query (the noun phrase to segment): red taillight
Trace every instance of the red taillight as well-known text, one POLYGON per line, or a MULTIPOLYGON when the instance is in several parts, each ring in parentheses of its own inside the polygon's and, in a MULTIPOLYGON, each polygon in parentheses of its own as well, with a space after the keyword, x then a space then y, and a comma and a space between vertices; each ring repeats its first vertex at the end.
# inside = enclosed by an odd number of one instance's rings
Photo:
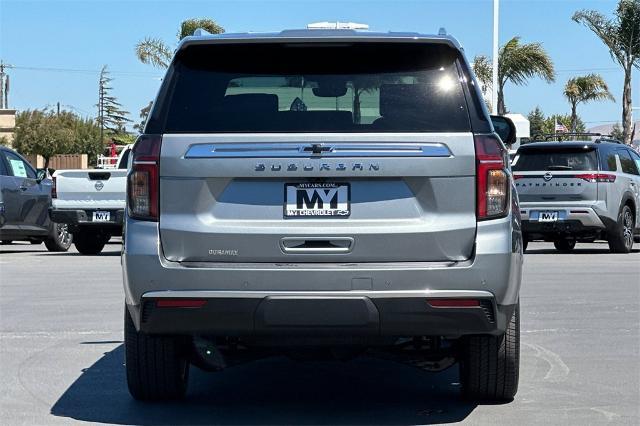
POLYGON ((508 210, 509 182, 507 171, 509 162, 507 150, 499 139, 494 135, 475 135, 476 166, 477 204, 477 218, 481 220, 501 217, 505 216, 508 210))
POLYGON ((156 306, 159 308, 170 308, 168 307, 177 308, 200 308, 206 304, 206 300, 200 299, 158 299, 156 302, 156 306))
POLYGON ((573 177, 584 180, 588 182, 592 182, 611 183, 615 182, 617 176, 612 174, 596 173, 588 173, 586 174, 582 174, 574 175, 573 177))
POLYGON ((127 186, 128 212, 130 217, 141 220, 157 221, 159 212, 159 165, 161 141, 161 136, 157 135, 141 135, 137 140, 132 151, 132 165, 128 175, 127 186))
POLYGON ((51 194, 51 198, 57 198, 57 180, 56 176, 54 176, 52 177, 51 194))
POLYGON ((427 299, 427 303, 432 307, 441 308, 457 308, 476 307, 480 306, 479 300, 475 299, 427 299))
POLYGON ((523 178, 526 176, 519 174, 514 174, 513 176, 514 180, 518 180, 523 178))

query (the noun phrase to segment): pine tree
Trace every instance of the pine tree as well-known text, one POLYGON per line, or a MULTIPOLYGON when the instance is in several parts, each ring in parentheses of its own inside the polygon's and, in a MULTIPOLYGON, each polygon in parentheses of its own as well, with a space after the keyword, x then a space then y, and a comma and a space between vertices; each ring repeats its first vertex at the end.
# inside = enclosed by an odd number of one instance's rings
POLYGON ((104 141, 104 131, 106 130, 113 134, 117 135, 126 132, 125 124, 132 121, 128 118, 129 112, 122 109, 122 105, 118 102, 116 97, 111 94, 112 88, 111 83, 113 80, 109 75, 106 64, 100 72, 99 87, 98 115, 97 120, 101 130, 100 138, 104 141))

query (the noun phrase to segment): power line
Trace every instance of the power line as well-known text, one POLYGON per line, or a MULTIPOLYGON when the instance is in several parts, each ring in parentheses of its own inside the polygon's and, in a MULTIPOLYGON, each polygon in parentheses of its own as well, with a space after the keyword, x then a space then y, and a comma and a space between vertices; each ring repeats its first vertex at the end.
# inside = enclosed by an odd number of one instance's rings
MULTIPOLYGON (((17 70, 31 71, 54 72, 96 75, 100 73, 100 70, 87 69, 65 68, 48 67, 26 66, 18 66, 12 65, 6 67, 17 70)), ((145 77, 162 78, 159 74, 150 72, 136 71, 112 71, 111 74, 124 76, 139 77, 145 77)))
POLYGON ((602 73, 613 72, 622 71, 620 67, 610 67, 608 68, 594 68, 572 69, 561 69, 554 71, 557 73, 563 73, 584 72, 604 72, 602 73))

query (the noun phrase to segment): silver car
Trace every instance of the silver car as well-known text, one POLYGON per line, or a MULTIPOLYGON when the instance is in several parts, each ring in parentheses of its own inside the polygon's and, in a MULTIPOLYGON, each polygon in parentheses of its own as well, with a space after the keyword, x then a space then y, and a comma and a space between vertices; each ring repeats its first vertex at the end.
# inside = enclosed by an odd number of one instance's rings
POLYGON ((540 240, 553 241, 559 251, 567 252, 573 250, 577 242, 592 242, 596 240, 606 240, 613 253, 630 253, 635 240, 640 239, 640 155, 626 145, 605 139, 599 139, 593 142, 577 141, 555 141, 530 143, 521 147, 514 158, 513 167, 516 185, 521 203, 522 225, 526 247, 527 241, 540 240))
POLYGON ((463 393, 470 398, 510 400, 518 390, 519 298, 522 260, 522 242, 519 207, 504 143, 512 143, 516 129, 506 118, 494 117, 498 137, 468 63, 456 39, 446 35, 361 32, 348 30, 293 30, 272 34, 234 34, 189 36, 181 42, 164 79, 143 134, 135 144, 128 179, 128 197, 122 261, 126 302, 125 318, 126 364, 129 389, 134 398, 145 400, 177 398, 185 395, 190 363, 211 371, 276 352, 294 356, 354 356, 364 351, 437 371, 460 361, 463 393))

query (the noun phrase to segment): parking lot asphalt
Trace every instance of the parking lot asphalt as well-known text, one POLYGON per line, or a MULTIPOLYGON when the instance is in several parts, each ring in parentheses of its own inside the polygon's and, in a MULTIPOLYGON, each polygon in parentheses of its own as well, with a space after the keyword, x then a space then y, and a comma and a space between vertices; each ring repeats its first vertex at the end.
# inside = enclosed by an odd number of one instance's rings
POLYGON ((396 363, 364 357, 349 361, 300 362, 281 357, 262 360, 212 374, 193 369, 187 400, 178 403, 146 404, 133 401, 127 392, 123 364, 123 297, 119 254, 121 245, 111 242, 100 256, 81 256, 73 249, 66 253, 48 253, 43 245, 17 244, 0 247, 0 425, 67 424, 77 422, 126 424, 209 424, 248 425, 311 424, 352 425, 377 424, 396 425, 461 422, 471 424, 640 424, 640 249, 629 255, 609 254, 606 244, 579 244, 573 254, 558 254, 551 244, 531 243, 525 258, 525 271, 521 293, 522 327, 520 386, 516 399, 509 404, 471 404, 460 399, 457 366, 440 373, 429 373, 396 363))

